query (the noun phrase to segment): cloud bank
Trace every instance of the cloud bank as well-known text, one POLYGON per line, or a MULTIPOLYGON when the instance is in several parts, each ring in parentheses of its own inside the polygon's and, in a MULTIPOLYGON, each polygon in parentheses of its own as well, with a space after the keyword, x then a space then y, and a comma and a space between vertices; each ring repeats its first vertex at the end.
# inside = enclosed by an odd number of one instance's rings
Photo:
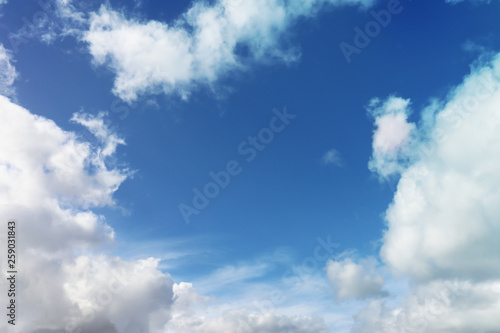
POLYGON ((409 101, 392 97, 376 108, 373 156, 369 166, 382 177, 397 172, 400 178, 394 198, 385 215, 387 225, 380 254, 383 261, 395 275, 410 277, 412 289, 399 306, 389 307, 382 301, 373 301, 357 318, 358 324, 352 332, 476 332, 480 330, 491 332, 500 330, 500 325, 497 319, 500 303, 500 246, 497 238, 500 233, 500 191, 500 88, 500 53, 486 63, 476 63, 461 85, 452 90, 444 101, 436 102, 426 109, 420 125, 409 123, 407 119, 409 101))
MULTIPOLYGON (((157 269, 158 261, 153 259, 125 261, 102 254, 94 254, 102 251, 102 246, 113 241, 114 237, 113 229, 105 223, 104 217, 93 213, 91 208, 115 204, 112 195, 129 174, 128 170, 107 167, 106 161, 115 151, 117 144, 124 143, 103 124, 103 119, 75 114, 74 119, 95 134, 98 140, 92 144, 80 141, 75 133, 64 131, 48 119, 34 115, 0 95, 0 182, 2 189, 0 196, 0 209, 5 215, 17 221, 19 238, 19 254, 22 273, 18 277, 19 296, 18 303, 22 305, 22 320, 15 326, 22 330, 33 331, 44 329, 93 332, 100 331, 136 332, 140 329, 154 328, 154 317, 168 310, 172 297, 172 280, 157 269)), ((5 289, 7 281, 1 280, 0 285, 5 289)), ((6 328, 6 322, 2 320, 0 327, 6 328)))

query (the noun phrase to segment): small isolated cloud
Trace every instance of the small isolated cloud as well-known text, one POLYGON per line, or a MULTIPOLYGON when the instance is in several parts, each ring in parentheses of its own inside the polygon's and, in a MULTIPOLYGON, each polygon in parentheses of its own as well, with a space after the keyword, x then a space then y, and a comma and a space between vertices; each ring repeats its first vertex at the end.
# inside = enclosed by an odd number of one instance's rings
POLYGON ((326 270, 328 278, 335 287, 337 299, 341 300, 346 299, 365 299, 375 297, 385 296, 387 293, 382 290, 384 282, 384 278, 377 272, 376 268, 378 263, 374 258, 364 259, 356 263, 349 258, 339 260, 329 260, 326 266, 326 270))
POLYGON ((15 68, 12 64, 11 54, 6 50, 2 44, 0 44, 0 95, 8 96, 12 96, 14 93, 14 89, 12 86, 14 82, 18 75, 15 68))
POLYGON ((342 159, 339 152, 335 149, 332 149, 328 151, 323 155, 322 160, 323 164, 328 165, 338 166, 342 166, 342 159))

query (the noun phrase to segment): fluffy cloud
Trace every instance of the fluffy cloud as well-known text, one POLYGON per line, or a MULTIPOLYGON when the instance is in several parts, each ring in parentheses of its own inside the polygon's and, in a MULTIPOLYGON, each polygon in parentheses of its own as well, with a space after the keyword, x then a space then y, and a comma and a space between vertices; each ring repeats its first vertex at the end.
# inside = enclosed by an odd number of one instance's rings
POLYGON ((357 263, 348 258, 341 260, 328 260, 326 267, 327 275, 330 281, 334 284, 336 291, 337 299, 364 299, 377 296, 383 296, 387 294, 382 291, 384 281, 383 277, 376 272, 377 261, 373 258, 365 259, 357 263))
POLYGON ((498 112, 500 101, 500 58, 498 55, 490 64, 476 69, 465 80, 463 84, 450 93, 450 98, 435 118, 435 125, 425 138, 420 139, 414 146, 418 156, 417 160, 403 172, 393 203, 387 211, 388 230, 384 237, 384 245, 381 252, 383 259, 396 270, 421 279, 444 277, 456 277, 478 279, 498 277, 500 273, 500 248, 495 236, 500 230, 498 219, 500 211, 496 202, 500 199, 498 189, 500 185, 500 160, 496 153, 499 149, 500 118, 498 112))
POLYGON ((405 100, 397 97, 390 97, 383 103, 378 99, 373 99, 370 103, 368 109, 369 113, 375 117, 375 123, 376 127, 373 137, 373 153, 369 165, 370 170, 377 173, 384 178, 401 171, 404 165, 401 165, 402 160, 407 153, 412 134, 415 128, 414 124, 410 124, 407 120, 409 113, 409 100, 405 100))
POLYGON ((398 306, 390 307, 379 300, 374 300, 356 316, 356 324, 350 332, 355 333, 370 333, 375 332, 394 333, 407 332, 424 333, 459 332, 464 333, 495 332, 499 331, 498 316, 500 309, 500 282, 496 281, 476 283, 438 280, 431 283, 417 286, 398 306))
MULTIPOLYGON (((92 257, 86 256, 80 256, 74 261, 63 266, 65 281, 63 285, 64 290, 70 302, 79 310, 66 327, 87 327, 96 325, 96 319, 105 319, 114 326, 117 332, 141 332, 139 331, 161 332, 164 325, 170 318, 169 310, 173 294, 172 281, 157 269, 159 260, 153 258, 128 262, 119 259, 101 255, 92 257)), ((95 328, 89 331, 99 331, 95 328)))
MULTIPOLYGON (((500 327, 497 319, 500 303, 500 244, 497 237, 500 232, 500 191, 500 159, 498 155, 500 146, 500 53, 487 63, 477 63, 461 85, 452 90, 444 101, 437 101, 425 110, 417 133, 407 135, 417 128, 402 117, 395 127, 406 129, 394 140, 383 140, 374 146, 374 152, 398 150, 397 159, 391 159, 401 176, 393 201, 386 212, 387 229, 383 237, 383 243, 380 254, 382 259, 395 274, 409 276, 412 288, 400 305, 391 308, 379 301, 374 302, 357 316, 358 324, 352 332, 456 332, 499 331, 500 327)), ((379 119, 387 114, 388 106, 396 99, 390 98, 376 120, 378 127, 374 139, 380 127, 379 119)), ((385 177, 387 169, 377 167, 373 169, 385 177)), ((400 99, 401 110, 408 108, 400 99)), ((397 114, 407 114, 403 110, 397 114)))
MULTIPOLYGON (((0 209, 5 217, 17 221, 20 264, 17 284, 19 289, 18 303, 23 305, 17 326, 20 330, 39 332, 59 331, 65 328, 70 332, 136 332, 140 329, 153 332, 169 320, 168 310, 172 302, 172 280, 157 269, 158 260, 153 259, 126 261, 103 255, 92 254, 99 252, 100 247, 114 241, 114 232, 105 222, 104 217, 94 213, 90 208, 114 204, 113 194, 130 173, 127 169, 108 168, 109 159, 123 141, 106 127, 102 116, 94 117, 82 114, 74 115, 73 120, 90 131, 95 139, 91 142, 83 141, 76 133, 63 131, 52 121, 33 114, 12 102, 6 97, 0 95, 0 203, 0 209)), ((2 279, 0 286, 6 290, 8 280, 2 279)), ((0 328, 6 330, 6 321, 1 321, 0 328)), ((6 264, 2 256, 1 265, 6 264)))
POLYGON ((326 5, 349 5, 368 6, 372 4, 373 0, 315 0, 306 2, 298 0, 291 1, 286 4, 280 0, 259 0, 255 1, 237 0, 220 0, 211 5, 207 2, 196 2, 184 15, 171 25, 156 21, 140 21, 128 18, 107 6, 102 6, 99 11, 91 14, 90 27, 83 37, 96 64, 108 66, 116 75, 114 94, 127 101, 134 101, 140 94, 151 93, 174 93, 186 99, 192 89, 199 85, 213 86, 216 81, 230 72, 244 70, 249 63, 278 60, 286 63, 295 61, 299 55, 298 49, 286 45, 286 32, 297 18, 313 16, 326 5), (246 48, 249 54, 245 56, 239 50, 246 48))

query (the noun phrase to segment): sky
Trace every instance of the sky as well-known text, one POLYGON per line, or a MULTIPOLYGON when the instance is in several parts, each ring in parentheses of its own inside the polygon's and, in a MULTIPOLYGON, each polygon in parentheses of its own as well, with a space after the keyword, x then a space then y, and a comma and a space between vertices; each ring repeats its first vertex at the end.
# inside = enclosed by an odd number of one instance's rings
POLYGON ((491 333, 500 331, 500 115, 500 2, 496 0, 197 0, 155 1, 0 0, 0 173, 1 267, 5 278, 0 280, 2 309, 16 300, 15 326, 5 314, 0 322, 1 332, 68 333, 305 333, 440 332, 491 333), (9 221, 16 222, 16 297, 9 296, 7 243, 9 221))

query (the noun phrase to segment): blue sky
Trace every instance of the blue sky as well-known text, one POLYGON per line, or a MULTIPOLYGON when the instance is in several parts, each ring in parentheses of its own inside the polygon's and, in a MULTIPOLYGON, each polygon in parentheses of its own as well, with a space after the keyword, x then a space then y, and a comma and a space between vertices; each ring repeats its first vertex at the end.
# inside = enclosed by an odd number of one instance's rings
POLYGON ((414 329, 418 319, 393 313, 428 313, 421 332, 499 330, 491 312, 478 310, 482 321, 469 318, 475 309, 471 299, 489 289, 496 296, 481 301, 494 310, 499 304, 497 263, 499 246, 490 238, 499 231, 495 184, 498 178, 494 109, 498 109, 500 5, 499 1, 325 1, 173 1, 165 3, 146 1, 89 2, 53 0, 8 2, 0 7, 1 78, 3 135, 0 153, 3 219, 15 218, 27 236, 23 240, 27 273, 42 264, 59 272, 57 281, 48 283, 48 275, 21 280, 20 302, 28 309, 18 319, 21 329, 37 332, 76 331, 109 332, 234 332, 246 324, 246 332, 391 332, 414 329), (229 162, 238 165, 228 184, 195 214, 183 214, 181 207, 193 207, 194 191, 214 182, 209 173, 225 171, 229 162), (368 23, 379 27, 366 46, 346 59, 340 43, 356 46, 357 27, 365 31, 368 23), (436 314, 427 305, 452 281, 460 286, 461 299, 447 293, 446 310, 436 314), (259 135, 272 135, 250 162, 241 150, 259 135), (100 292, 109 290, 108 282, 125 272, 123 291, 110 291, 111 301, 99 301, 100 292), (72 309, 55 318, 50 296, 72 309), (316 249, 325 242, 337 244, 332 252, 320 258, 316 249), (374 13, 386 13, 395 9, 385 27, 375 22, 374 13), (125 304, 131 301, 144 305, 132 316, 125 304), (46 296, 35 297, 37 286, 47 288, 46 296), (269 294, 278 290, 285 299, 277 302, 269 294), (280 131, 270 131, 271 124, 281 124, 280 131), (285 123, 276 114, 291 114, 285 123), (422 153, 429 144, 436 150, 422 153), (254 304, 272 304, 265 309, 254 304), (452 321, 457 315, 468 319, 452 321))

